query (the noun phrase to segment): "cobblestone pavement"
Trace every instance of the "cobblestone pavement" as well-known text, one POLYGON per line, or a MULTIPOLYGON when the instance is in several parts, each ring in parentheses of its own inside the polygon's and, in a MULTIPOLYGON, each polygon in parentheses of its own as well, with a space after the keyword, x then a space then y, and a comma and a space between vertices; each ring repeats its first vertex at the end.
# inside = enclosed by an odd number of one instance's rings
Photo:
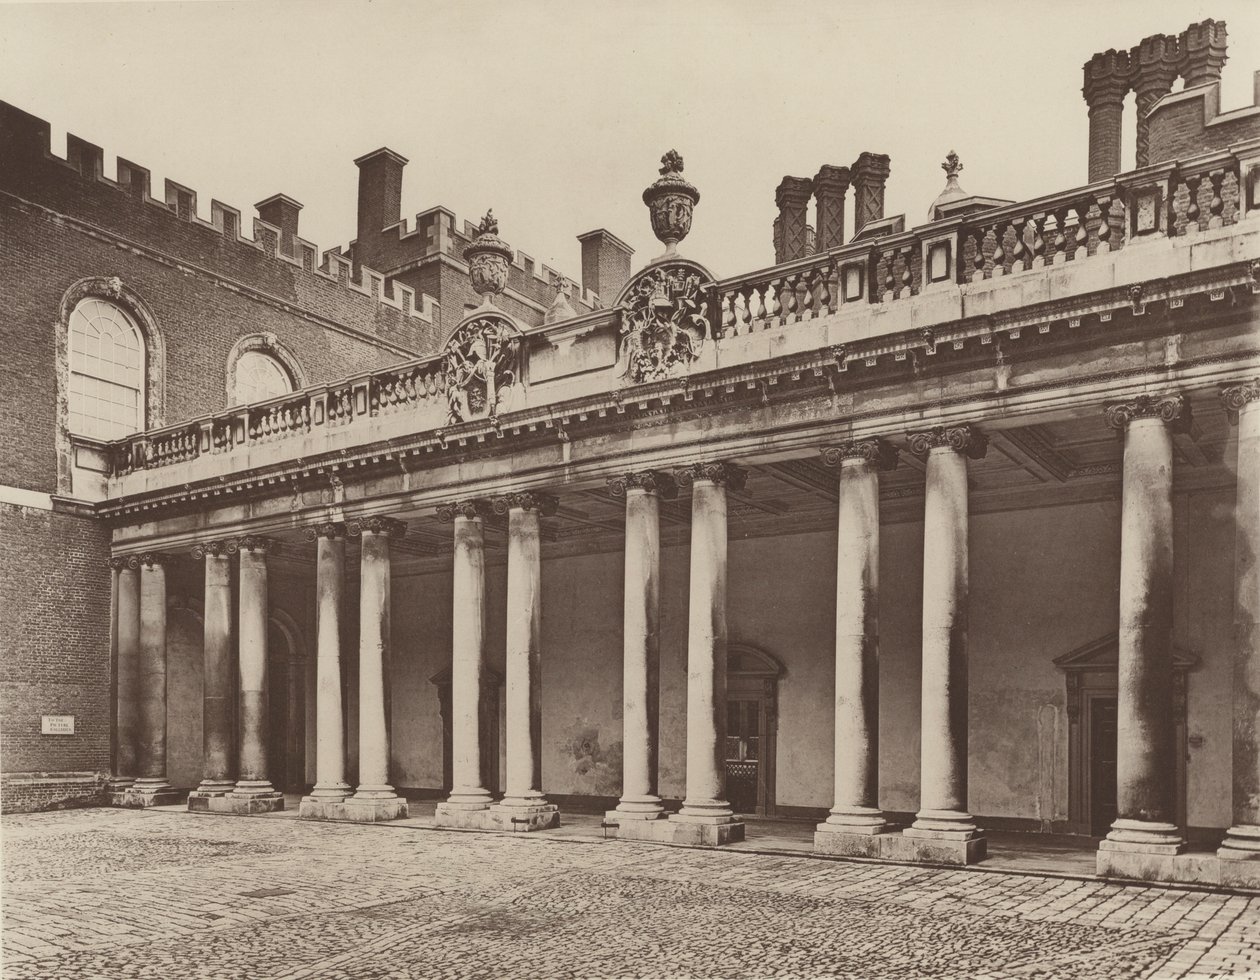
POLYGON ((925 869, 658 847, 627 842, 581 842, 396 828, 302 823, 288 817, 248 818, 99 809, 3 818, 3 978, 244 977, 390 978, 399 977, 622 977, 1069 978, 1260 977, 1260 898, 992 873, 925 869))

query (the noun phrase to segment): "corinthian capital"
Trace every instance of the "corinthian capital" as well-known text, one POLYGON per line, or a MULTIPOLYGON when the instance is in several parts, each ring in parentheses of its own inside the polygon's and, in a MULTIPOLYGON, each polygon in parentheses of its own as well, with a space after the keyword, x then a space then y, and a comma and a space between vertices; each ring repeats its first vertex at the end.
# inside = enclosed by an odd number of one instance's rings
POLYGON ((616 497, 623 497, 632 489, 658 494, 662 499, 671 500, 677 498, 677 483, 673 475, 662 471, 647 470, 635 472, 630 472, 620 476, 609 478, 608 483, 610 492, 616 497))
POLYGON ((1260 401, 1260 377, 1246 381, 1234 383, 1221 386, 1220 395, 1222 402, 1231 421, 1236 424, 1238 419, 1238 414, 1246 405, 1260 401))
POLYGON ((559 502, 556 497, 543 493, 531 491, 509 493, 492 498, 491 502, 494 513, 501 515, 506 514, 513 509, 521 509, 531 511, 536 511, 542 516, 553 516, 558 510, 559 502))
POLYGON ((1104 413, 1108 425, 1123 432, 1132 421, 1142 419, 1158 419, 1178 430, 1188 428, 1190 421, 1190 401, 1183 395, 1176 392, 1154 395, 1138 395, 1128 400, 1105 403, 1104 413))
POLYGON ((988 438, 973 425, 968 423, 962 425, 937 427, 927 430, 908 434, 909 448, 915 455, 926 455, 934 448, 946 448, 965 455, 971 459, 982 459, 987 454, 988 438))
POLYGON ((470 499, 440 506, 437 510, 439 521, 443 523, 450 523, 457 518, 472 519, 483 518, 493 512, 493 507, 488 501, 480 499, 470 499))
POLYGON ((892 470, 898 463, 898 450, 880 437, 846 442, 834 446, 824 447, 819 451, 826 466, 839 466, 845 459, 855 459, 874 464, 878 470, 892 470))
POLYGON ((346 527, 347 533, 352 536, 360 536, 367 533, 384 535, 394 539, 402 538, 406 532, 406 525, 402 522, 388 517, 372 515, 353 519, 347 522, 346 527))
POLYGON ((343 536, 348 532, 344 523, 328 521, 305 527, 302 532, 306 540, 314 541, 323 538, 335 539, 343 536))
POLYGON ((701 480, 724 486, 736 491, 742 490, 745 485, 747 477, 747 471, 728 462, 717 461, 691 464, 676 471, 677 484, 685 486, 701 480))

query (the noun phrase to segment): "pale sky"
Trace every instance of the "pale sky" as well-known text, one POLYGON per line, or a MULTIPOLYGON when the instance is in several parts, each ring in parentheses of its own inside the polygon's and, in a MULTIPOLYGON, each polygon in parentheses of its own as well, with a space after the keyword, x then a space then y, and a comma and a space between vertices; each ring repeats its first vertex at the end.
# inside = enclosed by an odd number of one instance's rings
MULTIPOLYGON (((0 0, 0 97, 52 123, 54 152, 64 155, 67 130, 104 147, 109 177, 118 154, 152 170, 156 197, 166 177, 196 189, 202 218, 215 197, 253 217, 252 204, 280 191, 303 202, 300 233, 323 249, 350 241, 355 230, 356 157, 384 144, 410 158, 402 188, 404 217, 441 203, 471 221, 493 206, 507 242, 577 279, 581 274, 577 234, 604 226, 636 248, 635 267, 660 253, 640 197, 666 149, 677 148, 702 196, 684 252, 722 278, 771 264, 775 187, 782 175, 812 176, 823 162, 848 166, 863 149, 891 155, 886 214, 906 213, 908 226, 920 224, 944 181, 939 162, 953 148, 965 163, 960 183, 968 193, 1021 200, 1078 186, 1086 180, 1087 115, 1080 92, 1083 62, 1098 49, 1130 47, 1150 33, 1176 33, 1206 16, 1227 20, 1231 44, 1223 82, 1224 109, 1252 103, 1252 72, 1260 68, 1260 3, 1250 0, 1103 2, 771 2, 426 0, 7 4, 0 0)), ((1132 111, 1128 112, 1125 165, 1132 163, 1132 111)))

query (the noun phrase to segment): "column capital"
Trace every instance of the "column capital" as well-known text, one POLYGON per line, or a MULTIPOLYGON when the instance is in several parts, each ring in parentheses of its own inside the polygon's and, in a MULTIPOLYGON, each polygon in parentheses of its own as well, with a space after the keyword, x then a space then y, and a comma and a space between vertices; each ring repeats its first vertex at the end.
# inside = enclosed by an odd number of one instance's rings
POLYGON ((676 482, 681 486, 691 485, 698 481, 706 481, 725 486, 736 491, 742 490, 746 483, 747 471, 733 464, 722 461, 692 463, 676 471, 676 482))
POLYGON ((232 542, 234 546, 228 551, 229 555, 232 551, 249 552, 258 552, 265 555, 275 553, 278 549, 278 544, 274 539, 260 535, 244 535, 232 542))
POLYGON ((346 522, 346 533, 351 536, 357 537, 367 533, 383 535, 393 539, 402 538, 406 532, 406 525, 401 521, 382 516, 373 515, 353 519, 346 522))
POLYGON ((845 459, 855 459, 874 464, 878 470, 891 470, 897 465, 899 453, 893 445, 881 438, 871 438, 840 443, 834 446, 822 447, 820 451, 824 464, 832 467, 839 466, 845 459))
POLYGON ((334 539, 344 537, 347 533, 346 523, 341 522, 327 521, 305 527, 302 531, 303 536, 306 540, 313 541, 323 538, 334 539))
POLYGON ((177 563, 177 556, 173 554, 164 552, 144 552, 137 555, 128 557, 128 567, 136 567, 140 566, 157 567, 161 566, 170 567, 177 563))
POLYGON ((965 455, 971 459, 983 459, 987 451, 988 438, 972 424, 966 423, 961 425, 951 426, 939 426, 926 430, 907 434, 910 449, 913 454, 922 456, 937 448, 946 448, 965 455))
POLYGON ((511 492, 491 498, 491 506, 494 513, 501 515, 506 514, 513 509, 521 509, 529 511, 538 511, 541 516, 552 516, 558 511, 559 501, 555 496, 535 491, 523 491, 521 492, 511 492))
POLYGON ((1151 418, 1159 419, 1179 431, 1189 427, 1191 412, 1189 399, 1185 395, 1174 392, 1154 395, 1138 395, 1129 400, 1109 402, 1103 406, 1107 425, 1123 432, 1132 421, 1151 418))
POLYGON ((129 565, 128 556, 112 556, 107 559, 106 564, 111 570, 121 570, 128 567, 135 567, 129 565))
POLYGON ((625 497, 630 489, 642 490, 648 493, 654 493, 667 500, 671 500, 677 497, 677 482, 672 474, 663 471, 645 470, 644 471, 630 472, 608 479, 608 487, 614 497, 625 497))
POLYGON ((200 561, 207 557, 226 557, 236 553, 238 549, 238 541, 234 538, 217 540, 198 542, 191 548, 191 555, 194 560, 200 561))
POLYGON ((463 518, 469 520, 483 518, 493 513, 493 508, 489 501, 477 498, 450 503, 438 507, 437 514, 439 521, 443 523, 450 523, 457 518, 463 518))
POLYGON ((1237 424, 1239 412, 1250 403, 1260 402, 1260 377, 1249 380, 1221 385, 1220 390, 1220 396, 1224 407, 1231 422, 1237 424))

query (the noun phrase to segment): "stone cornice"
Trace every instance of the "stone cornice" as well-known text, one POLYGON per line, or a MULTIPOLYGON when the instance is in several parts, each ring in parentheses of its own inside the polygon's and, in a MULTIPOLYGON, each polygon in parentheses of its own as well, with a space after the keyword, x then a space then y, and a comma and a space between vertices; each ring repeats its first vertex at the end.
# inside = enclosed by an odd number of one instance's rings
POLYGON ((659 495, 662 499, 669 500, 676 499, 678 492, 677 481, 671 473, 655 470, 644 470, 608 478, 608 489, 614 497, 624 497, 632 490, 636 490, 659 495))
POLYGON ((1191 411, 1189 400, 1181 393, 1171 392, 1157 395, 1139 395, 1127 400, 1110 402, 1104 405, 1104 413, 1107 424, 1112 428, 1124 431, 1132 421, 1143 419, 1159 419, 1177 431, 1184 431, 1189 428, 1191 411))
POLYGON ((857 460, 875 465, 878 470, 891 470, 896 467, 899 455, 897 448, 882 438, 855 440, 821 448, 820 453, 825 465, 833 467, 841 465, 844 460, 857 460))
POLYGON ((907 434, 910 451, 916 455, 924 456, 934 449, 947 449, 962 454, 971 459, 983 459, 987 452, 988 438, 971 423, 959 425, 934 427, 930 429, 907 434))

